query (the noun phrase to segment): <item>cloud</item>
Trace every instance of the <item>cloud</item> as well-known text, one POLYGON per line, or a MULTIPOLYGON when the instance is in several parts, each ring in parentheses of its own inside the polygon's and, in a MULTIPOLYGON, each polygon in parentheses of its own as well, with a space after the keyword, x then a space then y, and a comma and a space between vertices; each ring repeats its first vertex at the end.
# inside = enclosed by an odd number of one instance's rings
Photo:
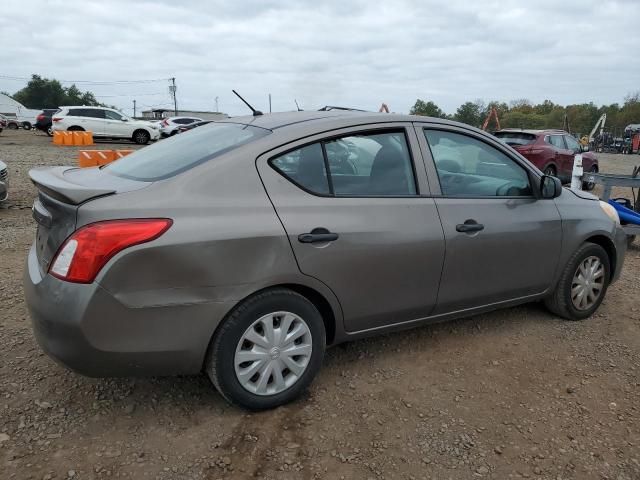
MULTIPOLYGON (((525 3, 517 0, 470 2, 459 0, 395 1, 378 5, 358 0, 316 2, 271 0, 235 2, 211 1, 123 1, 62 0, 58 1, 7 2, 0 18, 0 63, 4 75, 23 77, 36 73, 55 78, 77 80, 177 79, 179 105, 189 109, 214 109, 214 97, 219 97, 220 109, 232 114, 245 113, 243 105, 230 93, 234 87, 259 109, 267 110, 267 94, 272 92, 274 110, 293 110, 295 99, 308 110, 331 103, 375 110, 383 100, 395 111, 407 112, 417 98, 434 101, 449 113, 465 101, 478 98, 504 100, 527 98, 537 102, 547 98, 562 104, 592 102, 607 104, 621 101, 626 94, 639 88, 640 66, 632 57, 640 36, 631 11, 634 1, 533 0, 525 3)), ((169 104, 168 81, 137 84, 81 85, 128 112, 136 95, 139 106, 169 104)), ((0 90, 17 91, 25 83, 0 78, 0 90)))

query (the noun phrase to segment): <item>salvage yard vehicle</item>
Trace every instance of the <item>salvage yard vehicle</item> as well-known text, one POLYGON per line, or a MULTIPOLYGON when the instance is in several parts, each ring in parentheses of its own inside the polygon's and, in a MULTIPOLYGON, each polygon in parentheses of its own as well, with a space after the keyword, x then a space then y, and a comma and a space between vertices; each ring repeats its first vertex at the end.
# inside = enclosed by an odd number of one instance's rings
POLYGON ((128 139, 142 146, 152 140, 156 140, 160 137, 159 128, 150 122, 133 119, 113 109, 102 107, 74 106, 62 107, 52 118, 53 131, 92 131, 94 138, 128 139))
POLYGON ((203 120, 201 118, 191 117, 168 117, 163 119, 160 123, 160 131, 161 137, 165 138, 179 133, 179 128, 183 126, 187 126, 203 120))
POLYGON ((48 136, 53 136, 52 118, 60 109, 44 109, 36 118, 36 122, 34 126, 37 130, 47 133, 48 136))
POLYGON ((8 170, 7 166, 4 162, 0 161, 0 202, 7 200, 8 196, 9 183, 8 178, 8 170))
MULTIPOLYGON (((596 155, 588 151, 570 134, 562 130, 536 130, 504 129, 495 133, 496 137, 512 147, 547 175, 559 177, 563 183, 570 183, 575 155, 581 153, 584 172, 595 173, 599 172, 598 161, 596 155)), ((596 186, 592 183, 585 183, 582 189, 591 190, 596 186)))
POLYGON ((359 338, 541 300, 555 314, 570 321, 588 318, 598 309, 610 284, 619 277, 627 245, 615 209, 588 193, 562 188, 559 179, 542 173, 511 148, 481 130, 455 122, 427 117, 333 110, 236 117, 200 127, 137 151, 107 166, 92 168, 42 167, 28 173, 39 191, 32 210, 38 229, 25 269, 24 288, 36 338, 44 351, 72 369, 91 376, 196 374, 204 371, 225 399, 249 409, 267 409, 292 401, 306 389, 319 370, 326 347, 359 338))

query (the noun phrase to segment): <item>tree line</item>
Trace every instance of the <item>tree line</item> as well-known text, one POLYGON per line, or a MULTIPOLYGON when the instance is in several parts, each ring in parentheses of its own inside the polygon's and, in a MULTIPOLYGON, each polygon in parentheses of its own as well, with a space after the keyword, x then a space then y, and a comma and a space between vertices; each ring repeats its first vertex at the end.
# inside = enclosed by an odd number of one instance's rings
POLYGON ((64 87, 58 80, 44 78, 39 75, 34 74, 25 87, 11 95, 7 94, 28 108, 37 109, 50 109, 57 108, 62 105, 106 106, 97 100, 94 94, 89 91, 82 91, 74 84, 68 87, 64 87))
MULTIPOLYGON (((501 128, 544 129, 562 129, 564 125, 565 114, 568 120, 570 132, 578 136, 589 134, 602 113, 607 113, 606 130, 616 136, 623 136, 624 129, 627 125, 640 122, 640 91, 626 96, 623 104, 616 103, 609 105, 596 106, 593 102, 581 104, 563 106, 546 99, 537 105, 526 99, 514 100, 508 104, 504 102, 496 101, 487 102, 480 100, 466 102, 459 106, 454 114, 450 115, 446 113, 433 101, 417 100, 411 109, 410 114, 423 115, 454 120, 480 128, 494 106, 497 111, 501 128)), ((487 130, 494 131, 497 127, 492 118, 487 130)))

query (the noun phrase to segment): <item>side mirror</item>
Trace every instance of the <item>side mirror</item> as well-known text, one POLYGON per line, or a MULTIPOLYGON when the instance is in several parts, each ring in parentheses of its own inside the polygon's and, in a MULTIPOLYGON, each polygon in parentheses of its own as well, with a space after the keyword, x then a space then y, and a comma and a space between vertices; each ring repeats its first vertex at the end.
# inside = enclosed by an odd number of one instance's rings
POLYGON ((122 116, 121 121, 126 122, 128 121, 128 118, 124 117, 123 118, 122 116))
POLYGON ((544 175, 540 181, 540 197, 543 199, 552 199, 556 198, 560 196, 562 192, 562 185, 561 181, 557 178, 552 176, 544 175))

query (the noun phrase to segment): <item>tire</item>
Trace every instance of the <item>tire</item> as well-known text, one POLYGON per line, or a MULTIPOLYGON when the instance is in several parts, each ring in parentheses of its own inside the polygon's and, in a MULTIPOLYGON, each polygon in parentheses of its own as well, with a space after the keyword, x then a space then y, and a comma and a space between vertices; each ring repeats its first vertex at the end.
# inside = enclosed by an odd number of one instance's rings
POLYGON ((53 129, 51 126, 46 129, 46 134, 50 137, 54 136, 53 135, 53 129))
POLYGON ((32 126, 33 125, 29 122, 24 122, 23 121, 22 126, 25 130, 31 130, 32 126))
POLYGON ((325 329, 323 320, 318 310, 308 299, 288 289, 273 289, 249 297, 233 310, 219 327, 211 342, 204 367, 205 371, 220 394, 231 403, 253 411, 275 408, 292 401, 301 395, 307 388, 320 369, 325 349, 325 329), (288 331, 304 331, 305 325, 308 332, 300 336, 292 343, 286 344, 286 350, 281 342, 265 343, 266 349, 243 338, 249 332, 259 332, 261 327, 266 339, 268 334, 264 327, 271 321, 276 325, 275 319, 279 319, 277 326, 291 325, 288 331), (262 359, 243 362, 235 356, 242 351, 248 352, 261 351, 262 359), (298 352, 303 347, 308 354, 304 356, 290 357, 282 353, 296 347, 298 352), (298 362, 306 365, 298 375, 287 367, 292 363, 284 361, 294 359, 297 370, 301 368, 298 362), (255 373, 241 382, 240 377, 242 370, 255 373), (262 371, 265 367, 269 369, 275 367, 280 373, 280 382, 276 382, 275 370, 262 371), (256 370, 252 367, 259 364, 265 366, 256 370), (289 321, 283 316, 287 313, 289 321), (279 346, 271 349, 271 345, 279 346))
POLYGON ((67 131, 85 131, 84 128, 83 128, 79 126, 72 126, 68 128, 67 131))
POLYGON ((139 145, 145 145, 149 143, 150 139, 150 135, 147 131, 143 130, 135 130, 132 136, 132 141, 139 145))
POLYGON ((546 167, 543 172, 544 174, 550 176, 557 177, 557 172, 554 166, 552 165, 550 165, 546 167))
POLYGON ((10 123, 7 125, 7 129, 13 130, 17 130, 18 129, 18 125, 15 123, 10 123))
MULTIPOLYGON (((591 182, 583 182, 582 187, 583 191, 592 191, 595 187, 595 183, 591 182)), ((598 168, 594 165, 589 172, 590 173, 596 173, 598 172, 598 168)))
POLYGON ((572 256, 565 267, 557 284, 554 291, 545 300, 546 307, 553 313, 567 320, 581 320, 589 317, 597 310, 605 296, 610 280, 610 261, 606 251, 599 245, 587 242, 580 247, 572 256), (572 297, 572 289, 575 278, 581 265, 590 258, 595 258, 599 261, 603 268, 602 275, 602 283, 598 294, 591 305, 585 305, 584 308, 577 308, 572 297))

